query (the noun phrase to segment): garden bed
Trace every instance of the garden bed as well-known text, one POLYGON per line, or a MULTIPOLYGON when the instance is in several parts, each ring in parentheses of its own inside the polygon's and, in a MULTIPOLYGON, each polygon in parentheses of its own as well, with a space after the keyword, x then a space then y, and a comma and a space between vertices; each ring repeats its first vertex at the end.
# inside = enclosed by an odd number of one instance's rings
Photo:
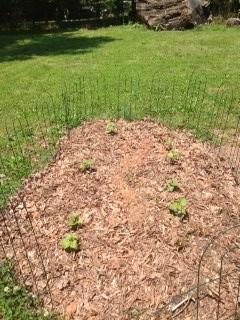
MULTIPOLYGON (((179 293, 196 285, 197 266, 201 252, 211 237, 221 230, 239 222, 240 188, 237 184, 227 163, 219 157, 217 150, 211 149, 208 144, 197 141, 189 134, 179 131, 173 131, 148 120, 135 122, 117 121, 107 132, 106 127, 109 121, 101 121, 87 122, 80 127, 71 131, 59 144, 59 151, 53 163, 26 181, 19 194, 24 201, 20 201, 18 197, 12 199, 28 253, 28 257, 34 267, 33 272, 40 292, 44 292, 47 286, 28 218, 27 211, 30 215, 37 235, 40 248, 43 255, 54 305, 58 311, 74 319, 160 319, 159 309, 179 293), (80 248, 78 252, 67 252, 62 249, 60 243, 65 235, 73 232, 68 226, 68 217, 74 213, 78 215, 84 220, 83 226, 74 231, 79 240, 80 248), (180 213, 170 209, 170 204, 181 199, 187 200, 180 213), (83 168, 83 160, 90 160, 87 168, 83 168)), ((8 228, 13 237, 25 284, 35 290, 21 240, 19 234, 12 208, 7 208, 6 216, 8 228)), ((205 266, 204 277, 208 276, 209 269, 214 274, 215 266, 205 266)), ((209 261, 213 264, 220 248, 215 249, 209 261)), ((211 301, 206 305, 211 313, 214 307, 211 301)), ((45 296, 46 307, 50 303, 49 296, 45 296)), ((9 242, 8 254, 14 256, 9 242)))

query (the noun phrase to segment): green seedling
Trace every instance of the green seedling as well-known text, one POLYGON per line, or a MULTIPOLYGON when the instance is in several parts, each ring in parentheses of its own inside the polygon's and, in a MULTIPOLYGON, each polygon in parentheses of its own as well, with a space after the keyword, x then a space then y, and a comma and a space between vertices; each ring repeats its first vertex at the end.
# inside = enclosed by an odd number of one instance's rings
POLYGON ((106 129, 106 133, 112 135, 118 134, 117 133, 117 125, 114 123, 109 123, 108 125, 107 123, 106 129))
POLYGON ((165 189, 167 192, 171 192, 178 191, 180 188, 177 180, 173 179, 169 180, 166 181, 165 189))
POLYGON ((81 172, 92 172, 93 170, 93 162, 90 160, 83 160, 81 164, 80 163, 80 168, 81 172))
POLYGON ((78 214, 72 213, 68 218, 68 226, 73 229, 75 230, 83 226, 84 225, 84 221, 78 214))
POLYGON ((173 149, 173 143, 171 139, 169 138, 167 138, 164 142, 164 144, 167 150, 169 151, 173 149))
POLYGON ((173 163, 177 162, 180 158, 180 153, 176 150, 170 150, 167 154, 167 160, 171 162, 172 163, 173 163))
POLYGON ((62 249, 68 252, 77 252, 80 248, 79 241, 76 235, 74 234, 67 234, 60 242, 62 249))
POLYGON ((184 198, 180 198, 180 199, 171 203, 169 207, 170 213, 175 216, 184 219, 187 215, 187 210, 186 208, 187 204, 187 200, 184 198))

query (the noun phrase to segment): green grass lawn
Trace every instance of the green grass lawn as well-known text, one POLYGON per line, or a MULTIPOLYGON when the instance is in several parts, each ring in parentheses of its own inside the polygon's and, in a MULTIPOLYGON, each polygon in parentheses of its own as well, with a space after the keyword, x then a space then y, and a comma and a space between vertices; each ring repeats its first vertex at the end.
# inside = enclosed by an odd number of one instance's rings
POLYGON ((155 73, 159 73, 162 82, 177 79, 178 83, 186 81, 193 70, 200 76, 206 76, 209 88, 215 89, 224 78, 239 90, 240 80, 239 74, 240 66, 239 52, 240 48, 240 31, 236 28, 228 29, 223 26, 204 27, 182 32, 155 32, 148 30, 141 26, 121 26, 94 30, 81 30, 69 32, 34 34, 29 33, 7 34, 0 34, 0 116, 1 120, 0 129, 9 121, 19 108, 27 107, 35 101, 44 89, 56 93, 62 85, 64 81, 71 82, 77 79, 84 74, 90 74, 94 77, 101 74, 109 79, 114 79, 118 74, 127 73, 138 74, 140 78, 151 82, 155 73))
MULTIPOLYGON (((240 115, 239 105, 240 73, 240 30, 236 28, 226 28, 222 26, 201 27, 183 32, 154 32, 137 25, 132 25, 90 30, 83 30, 52 33, 33 33, 0 34, 0 208, 5 205, 8 195, 18 188, 23 178, 30 174, 35 169, 48 161, 54 151, 55 143, 68 127, 72 127, 89 117, 123 117, 132 119, 149 115, 175 126, 186 127, 190 129, 197 128, 203 137, 211 139, 213 130, 229 128, 228 133, 234 131, 240 115), (226 117, 227 123, 221 120, 226 117), (223 81, 224 85, 218 90, 223 81)), ((21 291, 21 297, 10 294, 6 288, 14 289, 9 284, 8 272, 3 273, 5 269, 0 267, 0 313, 10 320, 17 319, 14 311, 22 314, 24 319, 42 319, 42 315, 32 315, 25 291, 21 291)))

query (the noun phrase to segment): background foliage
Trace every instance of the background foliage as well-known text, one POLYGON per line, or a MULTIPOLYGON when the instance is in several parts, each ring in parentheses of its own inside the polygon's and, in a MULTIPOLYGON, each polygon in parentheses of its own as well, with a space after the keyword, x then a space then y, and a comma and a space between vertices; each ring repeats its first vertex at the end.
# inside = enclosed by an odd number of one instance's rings
POLYGON ((46 21, 46 22, 54 20, 56 21, 78 19, 100 18, 106 16, 110 16, 121 15, 131 1, 117 0, 40 0, 36 1, 30 0, 0 0, 0 23, 5 24, 15 24, 19 22, 30 21, 34 22, 41 21, 46 21))
MULTIPOLYGON (((40 0, 36 1, 32 0, 0 0, 0 24, 5 25, 14 25, 26 22, 51 21, 76 20, 81 19, 100 18, 118 16, 124 13, 130 14, 135 11, 135 0, 40 0)), ((210 0, 210 9, 213 14, 227 16, 233 14, 237 14, 240 9, 240 0, 210 0)))
POLYGON ((213 14, 217 15, 221 15, 225 17, 235 14, 235 15, 239 14, 240 6, 240 0, 211 0, 210 3, 210 7, 213 14))

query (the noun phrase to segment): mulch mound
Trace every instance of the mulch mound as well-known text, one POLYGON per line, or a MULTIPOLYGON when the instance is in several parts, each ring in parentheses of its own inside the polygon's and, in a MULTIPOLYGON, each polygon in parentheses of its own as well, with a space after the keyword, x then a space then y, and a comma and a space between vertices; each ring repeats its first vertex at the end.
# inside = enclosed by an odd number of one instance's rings
MULTIPOLYGON (((40 292, 46 290, 46 283, 37 249, 28 219, 27 210, 32 220, 46 267, 53 300, 56 308, 70 319, 167 319, 168 315, 161 316, 161 307, 178 294, 196 284, 198 262, 203 248, 216 233, 239 222, 240 188, 236 183, 229 167, 208 144, 197 141, 189 134, 179 131, 173 131, 149 120, 133 122, 117 121, 118 132, 114 135, 106 134, 106 120, 85 123, 80 127, 71 131, 59 144, 59 151, 54 162, 45 169, 31 177, 24 185, 18 197, 12 199, 25 243, 20 239, 12 208, 7 209, 6 218, 9 231, 17 249, 17 255, 25 284, 36 289, 34 285, 25 255, 26 250, 33 267, 32 271, 40 292), (81 249, 76 253, 67 253, 61 249, 60 240, 70 231, 67 225, 68 215, 74 212, 79 214, 85 221, 84 227, 74 232, 79 236, 81 249), (169 213, 169 203, 181 197, 186 197, 188 217, 183 220, 169 213), (170 139, 180 154, 180 159, 174 163, 170 163, 166 156, 168 152, 165 141, 170 139), (179 182, 180 190, 175 192, 166 192, 165 186, 168 179, 175 179, 179 182), (80 169, 81 162, 85 159, 92 159, 95 171, 83 173, 80 169)), ((227 238, 222 244, 212 249, 212 253, 205 262, 202 275, 203 279, 216 275, 219 265, 215 263, 220 251, 233 238, 227 238)), ((211 301, 205 304, 212 312, 215 307, 211 301)), ((44 303, 49 304, 47 295, 44 303)), ((195 319, 192 315, 185 319, 195 319)), ((186 309, 181 316, 186 316, 186 309)))

